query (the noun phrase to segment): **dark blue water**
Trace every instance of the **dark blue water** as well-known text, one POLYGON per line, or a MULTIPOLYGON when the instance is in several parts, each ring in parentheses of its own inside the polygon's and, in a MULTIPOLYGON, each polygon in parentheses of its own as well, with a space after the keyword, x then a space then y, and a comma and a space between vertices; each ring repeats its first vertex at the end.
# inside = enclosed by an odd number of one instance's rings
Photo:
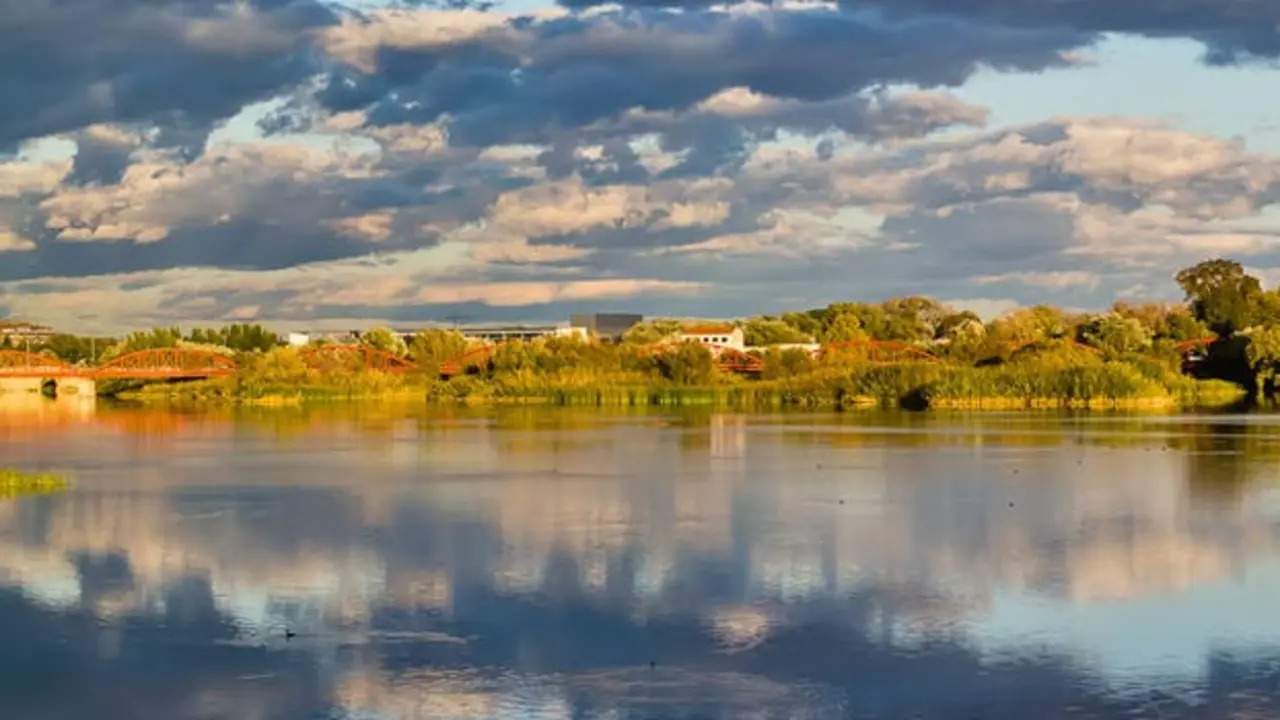
POLYGON ((1042 415, 625 416, 565 411, 447 414, 377 409, 182 415, 98 409, 64 413, 26 409, 0 422, 0 465, 68 469, 76 484, 68 494, 0 500, 0 716, 6 720, 248 718, 1231 718, 1280 716, 1280 435, 1280 420, 1264 417, 1069 417, 1042 415))

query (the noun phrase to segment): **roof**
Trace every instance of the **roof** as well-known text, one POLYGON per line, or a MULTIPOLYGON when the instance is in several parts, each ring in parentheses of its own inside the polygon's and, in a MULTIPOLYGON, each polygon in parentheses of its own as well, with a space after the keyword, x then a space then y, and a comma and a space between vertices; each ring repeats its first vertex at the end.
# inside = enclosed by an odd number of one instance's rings
POLYGON ((688 335, 721 335, 732 334, 737 328, 732 325, 692 325, 681 328, 681 334, 688 335))

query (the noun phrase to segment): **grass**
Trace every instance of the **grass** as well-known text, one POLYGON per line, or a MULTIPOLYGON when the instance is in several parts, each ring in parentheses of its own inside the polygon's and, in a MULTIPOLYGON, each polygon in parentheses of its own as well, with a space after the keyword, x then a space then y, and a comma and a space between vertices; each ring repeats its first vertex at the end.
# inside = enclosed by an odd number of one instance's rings
POLYGON ((971 409, 1068 408, 1162 409, 1230 404, 1244 395, 1237 386, 1218 381, 1198 381, 1180 374, 1175 359, 1136 355, 1106 362, 1095 356, 1040 356, 983 368, 949 363, 906 362, 891 364, 847 362, 811 362, 762 379, 712 371, 709 366, 699 371, 672 373, 634 362, 616 363, 530 351, 530 358, 443 381, 421 373, 398 375, 355 369, 313 370, 288 351, 271 352, 247 364, 238 376, 192 383, 148 385, 119 395, 122 399, 185 405, 224 404, 278 406, 332 402, 420 402, 449 406, 532 404, 591 407, 727 407, 764 410, 790 407, 824 409, 868 406, 971 409))
POLYGON ((69 486, 69 482, 65 476, 51 473, 31 473, 9 468, 0 469, 0 499, 26 495, 55 493, 65 491, 69 486))

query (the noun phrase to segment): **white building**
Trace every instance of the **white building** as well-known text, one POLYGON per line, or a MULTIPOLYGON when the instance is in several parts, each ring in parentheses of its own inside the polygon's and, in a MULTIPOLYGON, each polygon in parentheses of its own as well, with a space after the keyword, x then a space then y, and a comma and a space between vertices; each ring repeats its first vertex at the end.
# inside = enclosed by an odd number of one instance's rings
POLYGON ((732 349, 741 352, 745 352, 746 348, 744 333, 742 329, 729 324, 719 325, 709 325, 688 326, 682 329, 678 336, 679 340, 683 342, 695 342, 706 345, 732 349))
POLYGON ((586 340, 590 335, 586 327, 575 327, 567 322, 541 325, 489 326, 462 326, 453 328, 469 340, 489 342, 501 342, 511 340, 526 341, 546 337, 575 337, 586 340))

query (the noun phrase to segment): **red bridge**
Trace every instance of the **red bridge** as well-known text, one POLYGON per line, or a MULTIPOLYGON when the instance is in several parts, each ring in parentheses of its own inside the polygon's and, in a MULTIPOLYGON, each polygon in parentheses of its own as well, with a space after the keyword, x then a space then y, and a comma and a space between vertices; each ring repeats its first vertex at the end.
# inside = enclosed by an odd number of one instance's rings
POLYGON ((217 353, 198 349, 166 348, 138 351, 115 358, 99 366, 74 366, 54 357, 11 350, 0 350, 0 378, 45 379, 80 378, 94 380, 119 379, 197 379, 234 375, 239 368, 233 359, 217 353))
MULTIPOLYGON (((99 366, 76 366, 50 356, 13 350, 0 350, 0 379, 49 379, 76 378, 88 380, 132 379, 153 380, 202 379, 235 375, 239 369, 236 361, 225 355, 205 350, 185 348, 163 348, 137 351, 113 359, 99 366)), ((306 365, 319 370, 366 369, 397 374, 421 369, 418 364, 389 352, 362 345, 330 345, 302 350, 301 354, 306 365)), ((830 353, 851 353, 870 363, 889 363, 907 361, 937 362, 937 357, 917 347, 889 342, 867 340, 823 346, 814 356, 830 353)), ((748 374, 758 374, 764 367, 766 358, 727 347, 708 347, 716 357, 716 365, 721 371, 748 374)), ((439 373, 443 378, 463 374, 469 367, 485 367, 498 346, 486 344, 440 364, 439 373)), ((644 355, 666 352, 675 346, 658 345, 640 349, 644 355)))
POLYGON ((1220 340, 1216 334, 1204 337, 1198 338, 1181 342, 1175 346, 1175 350, 1181 355, 1185 355, 1194 351, 1202 352, 1206 352, 1211 344, 1220 340))

